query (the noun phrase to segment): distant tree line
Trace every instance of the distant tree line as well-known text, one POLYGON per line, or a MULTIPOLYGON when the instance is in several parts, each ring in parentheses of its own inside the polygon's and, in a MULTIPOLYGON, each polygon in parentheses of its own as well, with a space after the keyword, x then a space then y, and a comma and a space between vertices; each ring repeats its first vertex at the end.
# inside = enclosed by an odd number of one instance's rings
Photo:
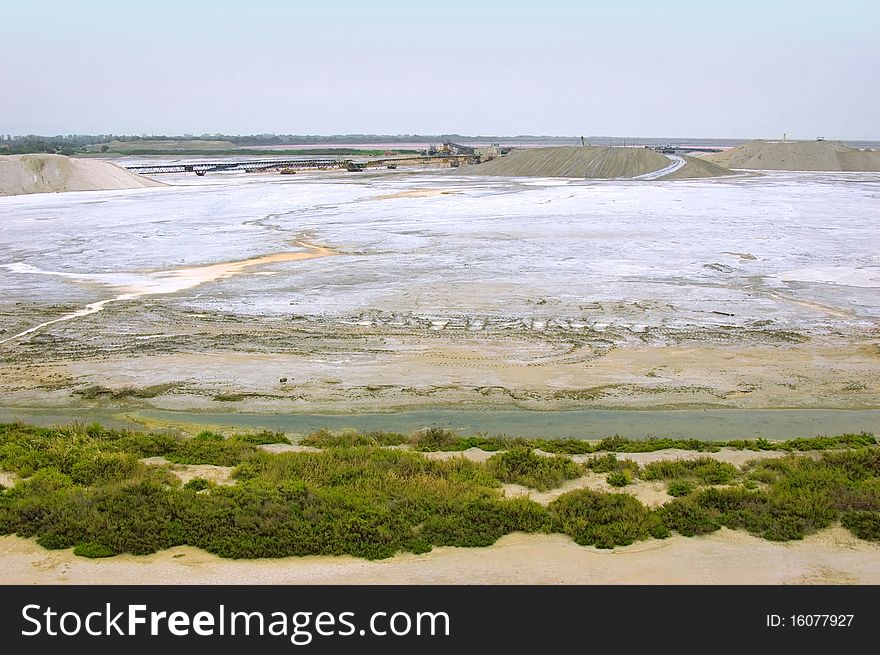
POLYGON ((54 153, 69 156, 81 151, 85 146, 109 141, 116 137, 112 135, 68 135, 46 136, 36 135, 14 136, 8 134, 0 138, 0 154, 54 153))
POLYGON ((112 134, 86 135, 76 134, 51 136, 37 135, 0 135, 0 154, 54 153, 68 155, 86 151, 86 147, 105 144, 115 141, 130 143, 142 141, 225 141, 242 146, 259 146, 299 144, 406 143, 418 142, 435 143, 446 141, 461 142, 475 141, 484 142, 495 142, 506 140, 546 142, 556 140, 568 142, 572 138, 522 135, 511 137, 487 136, 468 136, 457 134, 428 135, 420 134, 387 135, 377 134, 315 135, 278 134, 234 135, 215 133, 198 135, 187 134, 174 136, 162 135, 120 135, 112 134))

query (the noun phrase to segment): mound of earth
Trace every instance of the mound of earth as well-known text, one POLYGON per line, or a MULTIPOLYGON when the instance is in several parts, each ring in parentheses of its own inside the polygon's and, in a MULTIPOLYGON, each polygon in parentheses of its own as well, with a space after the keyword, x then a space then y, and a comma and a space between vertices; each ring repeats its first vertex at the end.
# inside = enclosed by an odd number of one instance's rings
POLYGON ((735 174, 731 170, 715 163, 695 157, 685 155, 683 157, 686 165, 670 174, 669 174, 658 179, 665 180, 687 179, 700 178, 717 177, 735 174))
POLYGON ((723 152, 707 154, 702 156, 704 160, 730 168, 740 169, 806 171, 880 171, 880 151, 855 149, 834 141, 792 141, 782 142, 757 140, 730 149, 723 152))
POLYGON ((656 171, 670 165, 669 159, 651 150, 638 148, 615 148, 591 146, 587 147, 553 147, 516 150, 503 157, 467 168, 466 173, 474 175, 596 178, 634 177, 656 171))
POLYGON ((83 159, 75 159, 60 155, 48 154, 0 155, 0 196, 48 192, 80 191, 120 189, 161 186, 166 185, 146 177, 133 173, 106 161, 83 159))
MULTIPOLYGON (((470 175, 485 175, 519 177, 556 177, 609 179, 614 178, 636 178, 649 175, 670 167, 674 168, 675 161, 650 149, 590 146, 586 147, 553 147, 516 150, 504 157, 466 168, 466 173, 470 175)), ((677 177, 690 177, 685 172, 677 177)), ((674 179, 672 175, 662 179, 674 179)), ((692 166, 693 171, 701 168, 692 166)), ((700 178, 706 174, 701 171, 700 178)), ((680 170, 688 169, 687 165, 680 170)), ((661 176, 650 176, 655 179, 661 176)))

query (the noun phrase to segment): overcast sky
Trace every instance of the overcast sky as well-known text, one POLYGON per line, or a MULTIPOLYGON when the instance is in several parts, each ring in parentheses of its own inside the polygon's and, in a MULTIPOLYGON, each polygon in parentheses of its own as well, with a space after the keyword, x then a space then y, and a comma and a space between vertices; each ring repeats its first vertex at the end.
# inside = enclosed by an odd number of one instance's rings
POLYGON ((140 134, 225 133, 421 133, 734 137, 758 137, 880 139, 880 0, 576 0, 400 2, 394 0, 305 2, 262 0, 167 1, 40 0, 3 3, 0 132, 13 134, 124 133, 140 134))

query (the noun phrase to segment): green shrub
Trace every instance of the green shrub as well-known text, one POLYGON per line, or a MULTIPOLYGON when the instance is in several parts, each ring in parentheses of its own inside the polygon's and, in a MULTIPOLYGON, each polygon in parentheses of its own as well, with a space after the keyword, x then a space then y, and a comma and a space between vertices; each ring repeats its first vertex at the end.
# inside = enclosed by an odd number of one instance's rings
POLYGON ((546 439, 533 441, 533 447, 538 448, 546 452, 571 455, 588 454, 596 452, 597 446, 587 441, 578 439, 546 439))
POLYGON ((600 548, 628 545, 651 536, 661 538, 668 535, 668 531, 652 512, 633 497, 625 494, 609 494, 583 489, 564 494, 549 504, 548 509, 554 530, 570 535, 579 545, 594 545, 600 548))
POLYGON ((626 459, 620 460, 615 453, 608 453, 604 455, 591 457, 585 461, 584 466, 596 473, 607 473, 615 471, 624 471, 632 478, 639 474, 640 470, 640 466, 636 462, 626 459))
MULTIPOLYGON (((20 534, 47 548, 77 548, 81 554, 147 553, 185 543, 227 557, 278 557, 287 555, 344 554, 377 559, 399 552, 425 552, 438 545, 485 545, 515 530, 530 532, 563 531, 581 542, 609 548, 649 536, 662 537, 674 529, 683 534, 704 534, 723 526, 778 540, 796 539, 839 521, 859 538, 877 540, 880 511, 880 450, 860 436, 835 441, 846 446, 815 457, 792 454, 747 465, 743 485, 690 491, 652 512, 630 496, 584 491, 566 493, 546 508, 529 500, 504 498, 499 492, 499 478, 548 489, 580 474, 581 468, 565 457, 542 457, 531 450, 551 440, 508 440, 498 437, 451 437, 442 431, 425 439, 425 447, 511 449, 482 464, 459 457, 435 462, 416 451, 347 445, 320 451, 272 454, 255 447, 278 436, 272 433, 228 438, 207 431, 189 440, 165 433, 151 434, 108 429, 96 424, 48 428, 0 423, 0 466, 22 477, 13 488, 0 490, 0 534, 20 534), (196 479, 182 487, 167 467, 145 466, 137 458, 160 455, 180 462, 236 465, 234 486, 211 486, 211 494, 192 493, 208 483, 196 479)), ((670 491, 677 485, 716 484, 732 475, 728 465, 700 461, 648 464, 645 477, 670 480, 670 491)), ((593 458, 586 464, 611 475, 633 475, 639 467, 611 456, 593 458)), ((393 443, 410 438, 393 433, 368 433, 371 444, 393 443)), ((572 442, 561 449, 580 449, 572 442)))
POLYGON ((620 463, 615 453, 609 453, 607 454, 590 458, 585 462, 585 466, 596 473, 607 473, 618 469, 620 463))
POLYGON ((685 480, 673 480, 668 485, 667 492, 670 496, 677 497, 685 496, 693 492, 695 488, 693 484, 685 480))
POLYGON ((365 434, 366 437, 372 441, 370 442, 383 446, 403 445, 410 442, 411 438, 410 436, 392 432, 378 431, 372 431, 365 434))
POLYGON ((709 457, 702 457, 697 459, 681 460, 663 460, 646 464, 639 475, 646 480, 671 480, 679 478, 692 479, 704 484, 727 484, 733 481, 738 475, 737 469, 731 464, 719 461, 709 457))
POLYGON ((169 461, 180 464, 209 464, 223 466, 235 466, 254 454, 256 450, 252 444, 235 438, 226 439, 221 435, 205 431, 190 439, 181 440, 173 451, 165 455, 169 461))
POLYGON ((688 537, 713 532, 721 528, 721 517, 719 512, 705 508, 691 496, 678 498, 662 506, 657 510, 661 520, 666 527, 688 537))
POLYGON ((70 475, 73 482, 82 485, 93 485, 120 481, 132 477, 139 466, 136 456, 125 453, 112 453, 94 452, 84 456, 70 466, 70 475))
POLYGON ((262 432, 237 435, 231 438, 237 441, 254 445, 275 444, 290 444, 290 441, 283 432, 274 432, 267 430, 260 431, 262 432))
POLYGON ((212 484, 207 480, 200 477, 195 477, 183 485, 183 488, 187 490, 197 492, 209 488, 212 484))
POLYGON ((90 558, 104 558, 113 556, 115 554, 110 548, 94 542, 87 542, 75 546, 73 550, 74 555, 90 558))
POLYGON ((863 432, 858 434, 846 434, 830 437, 825 437, 803 438, 793 439, 776 444, 779 449, 791 451, 800 451, 861 448, 867 446, 875 445, 877 441, 873 435, 863 432))
POLYGON ((372 437, 355 431, 332 432, 326 429, 321 429, 311 433, 302 439, 300 443, 307 446, 323 448, 342 447, 365 446, 376 445, 377 443, 372 437))
POLYGON ((566 456, 545 456, 537 454, 529 448, 516 448, 492 456, 487 463, 487 470, 500 481, 519 484, 540 490, 546 490, 558 487, 565 481, 579 477, 583 470, 566 456))
POLYGON ((880 541, 880 514, 875 511, 855 511, 844 513, 841 519, 842 525, 858 538, 871 541, 880 541))
POLYGON ((411 440, 412 445, 420 450, 429 451, 436 451, 457 449, 459 438, 454 432, 440 428, 433 427, 418 432, 414 434, 411 440))
POLYGON ((649 438, 642 440, 632 440, 616 435, 601 440, 596 449, 600 451, 637 453, 641 452, 650 452, 673 448, 698 451, 718 451, 724 442, 713 442, 690 439, 649 438))
POLYGON ((632 483, 632 473, 627 469, 623 469, 621 470, 613 471, 606 476, 606 480, 611 486, 618 487, 623 487, 632 483))

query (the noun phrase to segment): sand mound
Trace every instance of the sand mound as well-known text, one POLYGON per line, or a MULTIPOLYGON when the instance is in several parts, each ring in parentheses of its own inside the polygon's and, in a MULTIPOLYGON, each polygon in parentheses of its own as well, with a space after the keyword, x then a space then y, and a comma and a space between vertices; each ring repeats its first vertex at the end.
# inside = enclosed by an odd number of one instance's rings
POLYGON ((589 178, 608 178, 633 177, 657 171, 670 165, 670 160, 660 154, 650 150, 637 148, 577 147, 549 147, 514 151, 504 157, 467 168, 464 172, 470 175, 518 176, 589 178))
POLYGON ((683 158, 686 162, 685 166, 668 175, 664 176, 658 179, 668 180, 717 177, 735 174, 731 170, 715 163, 694 157, 684 155, 683 158))
POLYGON ((29 155, 8 155, 0 157, 0 196, 48 192, 76 191, 122 189, 159 186, 164 184, 134 173, 106 161, 83 159, 74 159, 60 155, 46 154, 31 154, 29 155))
POLYGON ((765 170, 815 171, 880 171, 880 151, 855 149, 833 141, 787 142, 772 142, 756 140, 725 151, 701 156, 704 160, 730 168, 765 170))
MULTIPOLYGON (((675 162, 663 155, 652 150, 641 148, 616 148, 591 146, 587 147, 557 147, 526 149, 515 151, 502 158, 466 168, 464 172, 469 175, 557 177, 610 179, 615 178, 633 178, 657 172, 669 167, 674 167, 675 162)), ((687 162, 685 166, 666 176, 649 176, 656 179, 678 179, 730 174, 725 168, 685 157, 687 162)))

